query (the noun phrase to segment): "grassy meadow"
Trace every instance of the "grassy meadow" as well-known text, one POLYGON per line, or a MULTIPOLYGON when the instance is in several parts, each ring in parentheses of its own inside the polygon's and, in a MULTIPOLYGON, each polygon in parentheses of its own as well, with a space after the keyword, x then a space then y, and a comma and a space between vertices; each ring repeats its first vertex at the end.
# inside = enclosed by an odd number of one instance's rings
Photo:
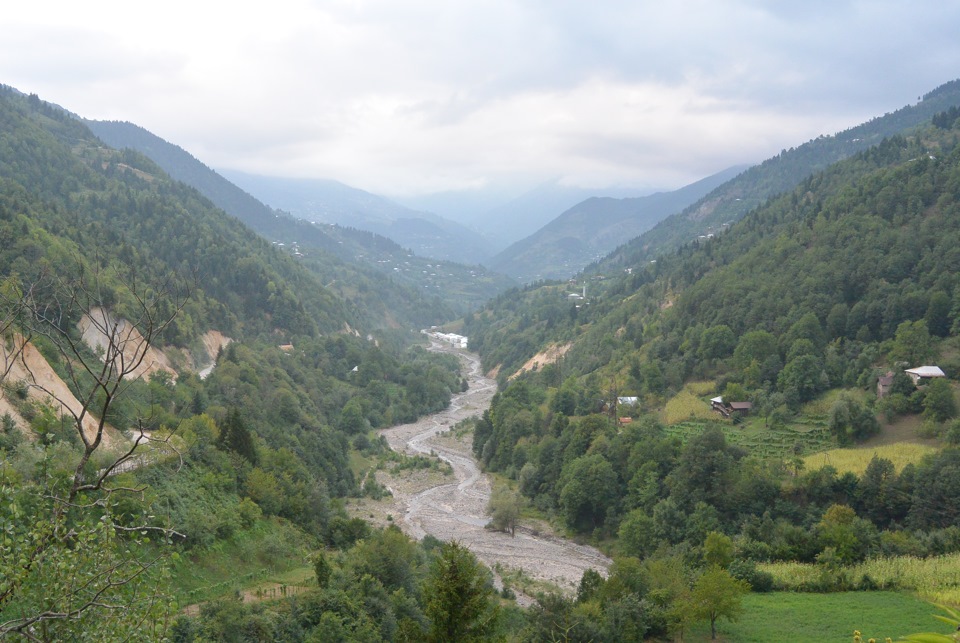
POLYGON ((172 585, 178 589, 176 600, 182 606, 193 604, 266 583, 294 583, 291 574, 297 578, 313 575, 312 568, 308 568, 307 561, 311 547, 302 533, 282 520, 263 521, 253 529, 242 531, 209 547, 176 558, 171 564, 172 585))
POLYGON ((819 469, 827 465, 835 467, 839 473, 852 472, 859 476, 863 474, 874 455, 890 460, 898 473, 905 465, 918 462, 925 456, 938 450, 933 446, 904 442, 870 447, 844 448, 833 449, 809 455, 804 458, 805 469, 809 471, 819 469))
MULTIPOLYGON (((779 592, 745 595, 743 602, 744 611, 737 622, 718 620, 718 640, 729 643, 811 642, 822 643, 851 643, 855 629, 861 632, 863 642, 873 638, 882 642, 887 636, 896 641, 899 637, 918 632, 944 632, 944 625, 931 616, 938 611, 934 606, 907 592, 846 592, 826 594, 779 592)), ((703 622, 684 634, 683 641, 699 643, 710 640, 709 623, 703 622)))

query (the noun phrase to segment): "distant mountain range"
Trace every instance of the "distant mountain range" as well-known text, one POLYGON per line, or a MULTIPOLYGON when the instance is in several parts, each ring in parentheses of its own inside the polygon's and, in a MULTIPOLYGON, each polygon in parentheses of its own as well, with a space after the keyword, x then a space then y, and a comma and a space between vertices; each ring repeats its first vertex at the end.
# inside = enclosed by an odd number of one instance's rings
POLYGON ((261 176, 223 169, 224 176, 265 203, 301 219, 316 222, 331 223, 373 232, 387 237, 404 247, 423 257, 470 264, 482 263, 494 253, 494 245, 476 231, 432 213, 412 210, 380 196, 332 180, 316 179, 295 179, 261 176))
POLYGON ((650 228, 669 215, 679 212, 718 186, 744 171, 748 166, 736 166, 677 190, 632 198, 591 197, 573 206, 531 235, 513 244, 492 259, 489 265, 494 269, 526 282, 542 279, 561 279, 569 277, 650 228))
POLYGON ((118 149, 129 148, 142 153, 176 179, 196 189, 218 206, 264 237, 297 256, 333 288, 353 302, 364 315, 374 314, 373 324, 421 324, 451 318, 477 307, 491 297, 515 284, 507 277, 489 272, 481 266, 450 262, 443 263, 414 254, 383 235, 333 224, 315 224, 269 207, 179 147, 132 123, 111 121, 83 121, 105 143, 118 149))
POLYGON ((586 188, 564 185, 557 180, 543 182, 531 189, 492 186, 476 189, 466 189, 397 199, 409 207, 434 212, 479 231, 494 244, 496 252, 500 252, 512 244, 533 234, 556 218, 559 214, 592 197, 628 198, 649 195, 655 190, 634 188, 586 188))

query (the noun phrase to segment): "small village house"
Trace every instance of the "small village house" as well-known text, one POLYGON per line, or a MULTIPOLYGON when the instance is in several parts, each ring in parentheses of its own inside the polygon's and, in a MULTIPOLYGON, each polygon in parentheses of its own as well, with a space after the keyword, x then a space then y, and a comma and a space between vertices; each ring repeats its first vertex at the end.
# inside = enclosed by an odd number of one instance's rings
POLYGON ((916 386, 921 386, 933 379, 946 377, 945 373, 937 366, 932 366, 927 365, 904 370, 911 378, 916 386))

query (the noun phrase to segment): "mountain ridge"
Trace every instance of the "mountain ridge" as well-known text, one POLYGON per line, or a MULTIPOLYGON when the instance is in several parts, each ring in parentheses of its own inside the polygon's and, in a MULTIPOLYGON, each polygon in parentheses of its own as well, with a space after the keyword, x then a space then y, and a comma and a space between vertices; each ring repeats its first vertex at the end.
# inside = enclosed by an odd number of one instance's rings
POLYGON ((543 279, 566 279, 624 243, 639 235, 667 216, 679 211, 719 185, 744 171, 749 166, 735 166, 678 189, 633 198, 590 197, 565 211, 531 235, 515 243, 495 256, 490 263, 493 268, 527 282, 543 279))
POLYGON ((936 114, 960 103, 960 80, 952 80, 921 96, 920 101, 854 126, 833 135, 823 135, 780 153, 752 167, 726 184, 720 186, 683 211, 665 219, 651 229, 601 260, 587 271, 594 273, 637 266, 703 236, 720 232, 725 224, 738 220, 750 210, 761 205, 769 198, 792 189, 804 179, 836 162, 879 144, 883 139, 927 122, 936 114))
POLYGON ((294 179, 250 174, 233 170, 221 170, 222 175, 268 204, 304 220, 344 225, 380 234, 426 258, 480 265, 492 254, 491 245, 476 231, 436 214, 412 210, 381 196, 329 179, 294 179))
POLYGON ((394 318, 405 325, 421 327, 448 320, 483 303, 486 299, 511 286, 511 282, 480 267, 452 263, 442 275, 434 273, 435 261, 416 256, 381 234, 335 224, 316 224, 269 207, 179 147, 132 123, 113 121, 84 121, 98 137, 114 147, 136 149, 150 157, 175 178, 197 189, 220 207, 269 240, 299 254, 300 259, 320 275, 322 279, 359 304, 368 318, 375 315, 387 325, 394 325, 394 318), (346 282, 359 284, 358 288, 341 289, 346 282))

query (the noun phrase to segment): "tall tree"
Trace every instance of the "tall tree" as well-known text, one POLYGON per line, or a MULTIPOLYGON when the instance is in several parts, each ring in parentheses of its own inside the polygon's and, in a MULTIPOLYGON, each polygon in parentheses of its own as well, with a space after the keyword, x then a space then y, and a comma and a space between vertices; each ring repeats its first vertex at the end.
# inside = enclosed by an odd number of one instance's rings
POLYGON ((239 409, 233 408, 228 411, 226 418, 220 428, 220 433, 218 445, 236 453, 255 466, 258 462, 258 456, 251 432, 244 421, 239 409))
POLYGON ((936 378, 925 387, 923 403, 923 416, 936 422, 943 422, 957 416, 957 406, 953 390, 949 382, 941 378, 936 378))
POLYGON ((483 567, 466 547, 454 541, 443 545, 423 586, 426 615, 430 618, 431 624, 427 639, 433 643, 464 642, 484 640, 496 627, 499 616, 499 610, 493 588, 483 567))

